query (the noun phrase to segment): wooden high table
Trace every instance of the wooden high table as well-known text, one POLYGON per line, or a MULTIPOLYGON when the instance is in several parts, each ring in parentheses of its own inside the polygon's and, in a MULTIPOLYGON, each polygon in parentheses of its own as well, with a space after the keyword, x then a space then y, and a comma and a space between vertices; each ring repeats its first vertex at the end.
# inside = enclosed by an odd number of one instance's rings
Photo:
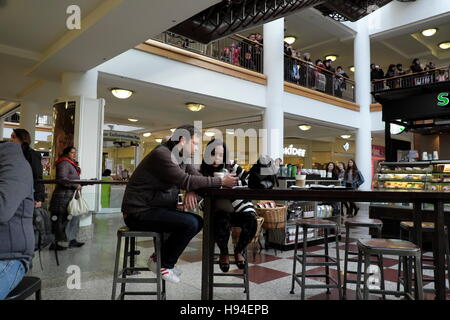
POLYGON ((445 279, 445 242, 450 240, 445 236, 444 203, 450 203, 450 193, 422 191, 418 192, 410 191, 365 191, 330 189, 276 189, 266 190, 244 189, 211 189, 202 189, 199 193, 205 200, 202 257, 202 275, 201 296, 202 300, 213 300, 213 270, 214 264, 213 257, 214 253, 213 216, 215 201, 219 199, 278 200, 341 202, 390 202, 413 203, 414 242, 420 245, 422 241, 422 216, 420 212, 422 203, 429 203, 434 205, 434 218, 431 222, 435 222, 435 228, 433 248, 435 263, 435 277, 436 299, 445 300, 446 296, 445 279))

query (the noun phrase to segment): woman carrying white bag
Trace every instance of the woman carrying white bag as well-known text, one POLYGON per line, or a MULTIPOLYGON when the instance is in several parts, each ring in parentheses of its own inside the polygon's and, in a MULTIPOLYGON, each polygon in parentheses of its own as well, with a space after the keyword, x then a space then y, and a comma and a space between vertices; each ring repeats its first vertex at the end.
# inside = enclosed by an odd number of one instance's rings
MULTIPOLYGON (((52 196, 49 209, 52 215, 53 229, 57 241, 68 241, 68 248, 80 247, 85 243, 78 242, 77 238, 79 230, 79 224, 81 215, 86 214, 88 210, 87 206, 81 196, 81 185, 75 184, 57 184, 52 196)), ((77 155, 75 147, 71 146, 64 149, 63 153, 59 159, 55 162, 56 170, 56 179, 78 180, 80 177, 81 170, 76 159, 77 155)), ((65 250, 66 248, 57 244, 57 250, 65 250)))

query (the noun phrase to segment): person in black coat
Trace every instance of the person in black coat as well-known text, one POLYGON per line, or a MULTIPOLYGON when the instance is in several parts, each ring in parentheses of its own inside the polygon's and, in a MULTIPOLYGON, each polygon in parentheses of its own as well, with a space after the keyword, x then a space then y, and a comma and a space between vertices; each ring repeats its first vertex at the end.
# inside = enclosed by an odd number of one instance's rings
MULTIPOLYGON (((392 78, 396 76, 396 66, 394 64, 390 64, 387 71, 385 75, 385 78, 392 78)), ((392 89, 394 88, 394 80, 387 80, 387 86, 392 89)))
POLYGON ((417 58, 416 57, 413 61, 411 66, 410 67, 412 73, 416 73, 424 71, 423 70, 420 64, 420 60, 417 58))
POLYGON ((24 156, 30 165, 32 170, 34 185, 34 194, 35 208, 41 207, 43 202, 45 201, 45 186, 41 183, 37 183, 37 180, 43 179, 43 167, 41 161, 41 154, 30 147, 31 141, 31 137, 28 131, 24 129, 13 129, 11 136, 12 142, 16 143, 21 144, 22 149, 24 156))

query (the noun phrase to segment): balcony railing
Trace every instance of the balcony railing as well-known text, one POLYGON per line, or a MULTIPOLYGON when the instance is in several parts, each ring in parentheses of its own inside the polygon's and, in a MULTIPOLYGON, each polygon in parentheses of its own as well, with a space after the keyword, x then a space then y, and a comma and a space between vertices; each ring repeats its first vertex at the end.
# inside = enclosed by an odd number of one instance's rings
POLYGON ((292 83, 311 89, 353 102, 355 101, 355 82, 341 75, 334 73, 303 60, 285 55, 284 68, 284 75, 285 81, 292 83))
POLYGON ((248 39, 242 36, 238 35, 214 41, 206 45, 170 32, 166 31, 152 39, 199 54, 213 58, 227 63, 245 68, 259 73, 263 73, 263 46, 259 43, 248 39))
POLYGON ((450 68, 439 68, 437 69, 429 70, 417 73, 413 73, 407 74, 400 76, 382 79, 374 80, 372 82, 372 91, 375 93, 384 91, 389 90, 403 88, 410 88, 427 84, 449 81, 450 68))

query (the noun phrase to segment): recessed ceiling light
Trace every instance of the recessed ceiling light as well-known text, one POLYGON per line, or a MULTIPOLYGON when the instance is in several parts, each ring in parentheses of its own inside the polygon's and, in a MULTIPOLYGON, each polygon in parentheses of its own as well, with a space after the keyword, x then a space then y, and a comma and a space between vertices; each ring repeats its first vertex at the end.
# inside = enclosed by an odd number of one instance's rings
POLYGON ((161 143, 162 142, 162 138, 157 138, 154 140, 158 143, 161 143))
POLYGON ((215 132, 213 131, 206 131, 205 134, 206 136, 211 137, 215 135, 215 132))
POLYGON ((290 45, 291 45, 296 41, 296 37, 294 36, 286 36, 284 39, 284 41, 288 43, 290 45))
POLYGON ((327 60, 335 61, 336 60, 338 56, 336 55, 329 55, 324 58, 327 60))
POLYGON ((191 111, 196 112, 197 112, 205 108, 205 105, 197 103, 186 103, 187 108, 191 111))
POLYGON ((36 141, 33 143, 38 144, 39 141, 36 141))
POLYGON ((42 147, 40 148, 38 149, 40 150, 44 150, 46 149, 42 147))
POLYGON ((150 137, 151 135, 151 133, 149 132, 145 133, 142 135, 145 137, 150 137))
POLYGON ((423 36, 429 37, 434 35, 435 33, 436 35, 437 29, 435 28, 429 28, 431 29, 426 29, 421 32, 423 36))
POLYGON ((310 125, 302 124, 304 125, 299 125, 298 128, 303 131, 307 131, 311 129, 312 126, 310 125))
POLYGON ((134 92, 130 90, 118 88, 112 88, 110 89, 113 95, 117 98, 122 99, 126 99, 130 97, 134 92))
POLYGON ((177 129, 173 128, 169 130, 172 132, 172 133, 177 129))
POLYGON ((350 136, 352 135, 346 134, 339 136, 344 139, 348 139, 352 137, 350 136))
POLYGON ((127 119, 131 122, 138 122, 138 119, 129 118, 127 119))
POLYGON ((351 72, 355 72, 355 68, 356 67, 352 66, 349 68, 351 72))
POLYGON ((445 41, 447 42, 443 42, 438 45, 441 49, 445 50, 450 49, 450 41, 445 41))

